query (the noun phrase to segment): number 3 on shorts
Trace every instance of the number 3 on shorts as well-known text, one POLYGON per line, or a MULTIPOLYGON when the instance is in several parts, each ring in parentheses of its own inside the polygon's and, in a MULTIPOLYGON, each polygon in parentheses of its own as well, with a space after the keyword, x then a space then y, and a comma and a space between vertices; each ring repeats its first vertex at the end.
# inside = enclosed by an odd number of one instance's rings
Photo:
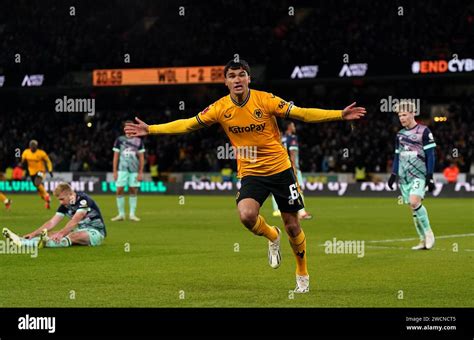
POLYGON ((413 183, 413 188, 415 189, 419 189, 420 187, 420 181, 417 179, 415 179, 413 183))
POLYGON ((299 195, 296 184, 292 184, 289 186, 291 197, 291 199, 296 200, 299 196, 299 195))

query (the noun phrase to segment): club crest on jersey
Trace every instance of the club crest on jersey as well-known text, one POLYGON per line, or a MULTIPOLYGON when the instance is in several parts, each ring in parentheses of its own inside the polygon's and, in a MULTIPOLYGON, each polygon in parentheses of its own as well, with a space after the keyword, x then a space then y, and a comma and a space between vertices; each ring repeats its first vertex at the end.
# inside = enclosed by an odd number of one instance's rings
POLYGON ((262 118, 263 114, 261 110, 259 109, 255 109, 253 113, 255 118, 259 119, 262 118))
POLYGON ((413 134, 408 137, 412 140, 417 140, 417 135, 415 134, 413 134))

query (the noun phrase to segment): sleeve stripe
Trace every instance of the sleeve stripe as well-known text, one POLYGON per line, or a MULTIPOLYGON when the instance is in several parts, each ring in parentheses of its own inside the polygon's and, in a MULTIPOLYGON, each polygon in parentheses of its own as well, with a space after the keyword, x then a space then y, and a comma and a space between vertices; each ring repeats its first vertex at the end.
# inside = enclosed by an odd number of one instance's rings
POLYGON ((426 145, 422 148, 425 150, 430 149, 428 148, 432 148, 436 146, 436 143, 431 143, 426 145))
POLYGON ((119 149, 114 147, 112 150, 115 152, 120 152, 120 150, 119 149))
POLYGON ((205 127, 210 127, 206 124, 200 119, 199 115, 196 115, 196 120, 197 118, 198 123, 205 127))
POLYGON ((289 118, 289 114, 291 110, 292 106, 293 108, 293 103, 291 100, 287 110, 285 114, 285 119, 288 119, 289 118))
POLYGON ((61 216, 65 216, 65 214, 60 212, 56 212, 56 215, 61 216))
POLYGON ((289 149, 290 151, 295 150, 299 150, 298 146, 290 146, 289 149))
POLYGON ((398 149, 396 149, 395 152, 395 154, 399 154, 400 153, 398 149))

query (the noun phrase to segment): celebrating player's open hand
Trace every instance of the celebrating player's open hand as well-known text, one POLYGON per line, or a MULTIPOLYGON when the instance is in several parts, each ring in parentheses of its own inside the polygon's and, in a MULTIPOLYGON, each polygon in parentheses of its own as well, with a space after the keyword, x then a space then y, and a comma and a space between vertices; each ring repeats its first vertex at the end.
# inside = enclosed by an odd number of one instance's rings
POLYGON ((149 132, 148 128, 149 128, 148 124, 147 124, 136 117, 135 118, 137 124, 133 123, 126 123, 124 129, 125 133, 127 137, 136 137, 145 136, 149 134, 149 132))
POLYGON ((356 103, 357 102, 355 102, 345 108, 342 112, 342 118, 345 120, 354 120, 362 118, 365 114, 367 110, 363 107, 355 107, 356 103))

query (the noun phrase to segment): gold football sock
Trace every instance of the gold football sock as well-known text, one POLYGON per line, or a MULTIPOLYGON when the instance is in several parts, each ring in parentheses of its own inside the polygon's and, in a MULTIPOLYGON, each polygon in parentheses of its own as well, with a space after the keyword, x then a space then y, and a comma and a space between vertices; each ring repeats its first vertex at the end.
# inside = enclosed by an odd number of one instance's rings
POLYGON ((38 193, 43 200, 46 200, 47 195, 48 195, 45 189, 44 188, 43 184, 41 184, 37 187, 38 193))
POLYGON ((273 227, 267 224, 264 218, 260 215, 259 215, 257 219, 257 221, 251 231, 256 235, 260 236, 264 236, 272 242, 276 240, 278 236, 278 232, 275 227, 273 227))
POLYGON ((306 241, 304 232, 301 230, 300 234, 293 238, 290 236, 289 238, 290 242, 290 246, 291 246, 296 259, 296 265, 297 263, 296 272, 297 275, 304 276, 308 275, 306 259, 306 241))

